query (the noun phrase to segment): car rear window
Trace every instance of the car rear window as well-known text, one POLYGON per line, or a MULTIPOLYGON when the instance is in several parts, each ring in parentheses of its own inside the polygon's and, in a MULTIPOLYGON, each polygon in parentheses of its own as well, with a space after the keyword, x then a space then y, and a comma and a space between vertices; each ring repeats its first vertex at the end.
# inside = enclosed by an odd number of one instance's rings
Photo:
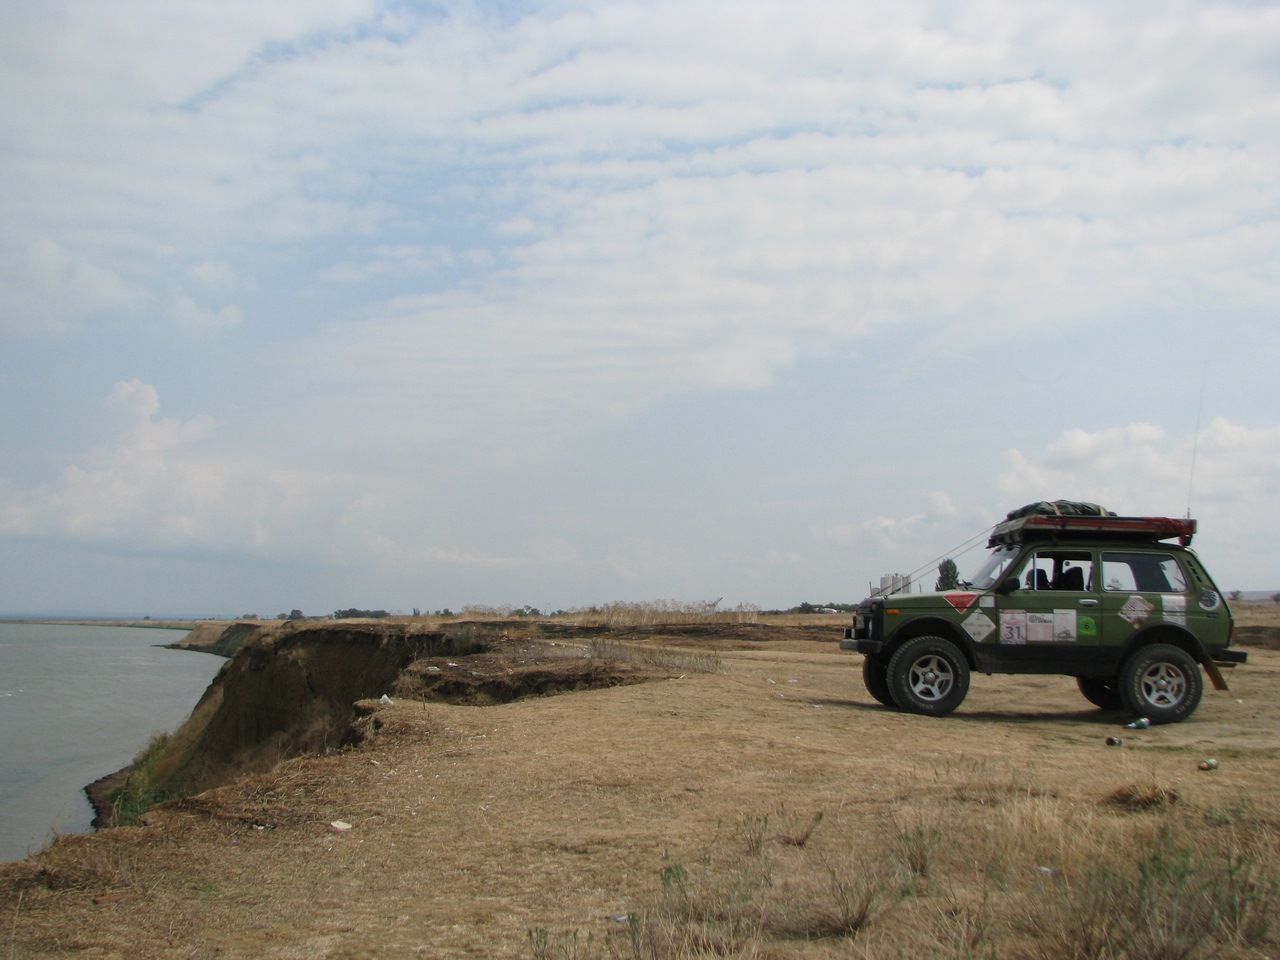
POLYGON ((1187 580, 1176 557, 1166 554, 1130 553, 1113 552, 1102 554, 1103 585, 1105 590, 1120 592, 1141 592, 1182 593, 1187 590, 1187 580))

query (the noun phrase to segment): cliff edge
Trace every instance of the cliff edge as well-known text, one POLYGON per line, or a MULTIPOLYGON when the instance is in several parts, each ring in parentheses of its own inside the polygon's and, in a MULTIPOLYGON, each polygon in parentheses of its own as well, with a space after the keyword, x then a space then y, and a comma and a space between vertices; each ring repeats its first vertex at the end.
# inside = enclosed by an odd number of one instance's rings
MULTIPOLYGON (((354 739, 355 702, 378 697, 393 690, 400 674, 409 664, 424 657, 462 655, 476 649, 475 629, 385 621, 290 621, 263 623, 241 622, 200 624, 176 647, 213 652, 230 651, 228 659, 185 721, 149 762, 148 787, 157 797, 191 795, 225 783, 239 776, 268 770, 281 760, 342 745, 354 739)), ((112 794, 123 785, 131 770, 125 769, 86 788, 101 823, 111 822, 112 794)))

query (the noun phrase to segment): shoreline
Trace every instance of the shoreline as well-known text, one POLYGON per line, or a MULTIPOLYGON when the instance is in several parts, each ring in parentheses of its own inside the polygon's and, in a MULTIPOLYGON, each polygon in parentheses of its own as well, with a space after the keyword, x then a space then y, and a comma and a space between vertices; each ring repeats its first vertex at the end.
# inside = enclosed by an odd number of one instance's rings
POLYGON ((133 763, 104 776, 83 787, 83 791, 94 813, 90 826, 94 832, 109 826, 114 807, 112 795, 125 784, 133 768, 133 763))
POLYGON ((148 629, 193 630, 198 623, 227 622, 219 620, 183 619, 165 620, 112 618, 73 618, 51 617, 0 617, 0 623, 46 625, 117 627, 132 627, 148 629))

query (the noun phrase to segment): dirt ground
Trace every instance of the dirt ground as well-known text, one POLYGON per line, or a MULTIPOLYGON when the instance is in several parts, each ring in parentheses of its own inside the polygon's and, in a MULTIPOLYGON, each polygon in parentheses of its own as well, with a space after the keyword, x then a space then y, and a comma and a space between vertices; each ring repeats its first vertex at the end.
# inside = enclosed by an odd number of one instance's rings
MULTIPOLYGON (((903 824, 927 822, 941 840, 933 876, 918 872, 916 894, 857 935, 774 937, 703 949, 706 955, 804 957, 961 956, 957 943, 992 947, 983 956, 1036 955, 1015 919, 998 936, 969 922, 983 914, 962 849, 978 828, 992 832, 981 856, 1000 865, 1008 888, 1071 869, 1071 837, 1002 843, 1001 823, 1131 822, 1154 813, 1106 813, 1108 798, 1134 785, 1155 784, 1200 822, 1259 804, 1261 821, 1272 824, 1280 778, 1280 651, 1251 645, 1249 664, 1228 674, 1230 692, 1207 691, 1199 710, 1185 723, 1136 731, 1123 729, 1124 717, 1091 709, 1067 677, 974 677, 969 698, 944 720, 902 714, 877 705, 860 684, 861 657, 837 649, 844 616, 802 625, 648 628, 612 637, 620 645, 716 656, 716 670, 706 671, 707 658, 631 660, 618 651, 616 681, 556 685, 574 692, 520 699, 484 692, 478 680, 540 665, 441 659, 416 663, 392 703, 362 702, 366 740, 358 747, 286 762, 272 772, 153 810, 146 826, 64 838, 28 861, 0 867, 0 957, 227 958, 592 957, 639 908, 658 902, 670 885, 739 844, 767 846, 778 870, 800 854, 795 834, 815 825, 810 847, 828 868, 839 856, 871 855, 885 836, 908 836, 903 824), (470 695, 450 704, 420 699, 440 675, 471 676, 470 695)), ((1253 640, 1273 645, 1280 619, 1260 604, 1240 621, 1260 627, 1253 640)), ((589 640, 560 635, 551 673, 558 676, 589 640)), ((1223 956, 1274 956, 1273 939, 1224 952, 1223 956)))

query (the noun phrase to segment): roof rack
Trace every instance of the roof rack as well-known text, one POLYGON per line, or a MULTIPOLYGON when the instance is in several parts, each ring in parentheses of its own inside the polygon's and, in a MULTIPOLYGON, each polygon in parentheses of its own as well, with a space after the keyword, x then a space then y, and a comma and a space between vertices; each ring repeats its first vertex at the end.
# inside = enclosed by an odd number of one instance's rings
POLYGON ((1196 520, 1161 517, 1065 516, 1036 514, 1008 520, 995 526, 988 541, 988 547, 1021 542, 1031 539, 1064 539, 1102 537, 1113 539, 1156 542, 1176 537, 1183 546, 1189 545, 1197 529, 1196 520))

